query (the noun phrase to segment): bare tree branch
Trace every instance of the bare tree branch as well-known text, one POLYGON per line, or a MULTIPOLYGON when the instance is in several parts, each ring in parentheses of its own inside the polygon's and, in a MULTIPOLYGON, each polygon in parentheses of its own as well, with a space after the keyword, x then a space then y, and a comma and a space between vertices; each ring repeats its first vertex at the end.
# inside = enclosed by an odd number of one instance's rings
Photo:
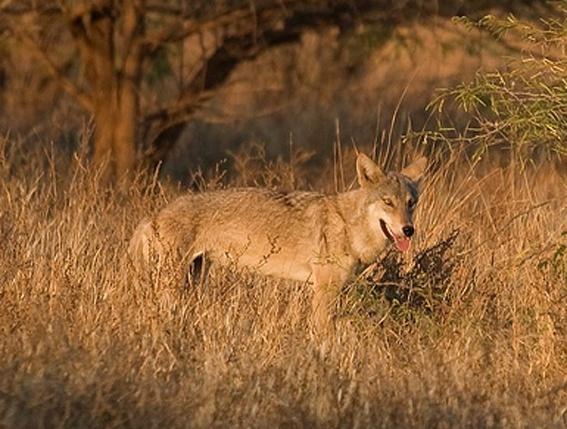
POLYGON ((255 25, 256 22, 261 20, 255 15, 263 14, 262 20, 268 20, 277 16, 281 18, 285 16, 285 10, 280 3, 275 5, 272 1, 271 6, 262 9, 249 7, 230 10, 222 14, 216 15, 207 19, 198 20, 182 17, 176 20, 160 31, 147 35, 146 44, 149 50, 154 50, 165 43, 169 43, 182 40, 194 34, 209 32, 214 32, 230 26, 234 27, 232 32, 237 32, 241 33, 246 32, 241 29, 238 32, 238 27, 245 26, 248 31, 250 28, 250 24, 255 25))
POLYGON ((183 15, 183 10, 179 7, 168 5, 161 4, 161 3, 157 1, 152 3, 147 4, 146 9, 147 13, 152 13, 157 14, 174 17, 178 17, 183 15))
POLYGON ((20 1, 12 0, 5 0, 0 2, 0 13, 17 17, 22 17, 33 14, 50 15, 56 15, 61 14, 62 10, 61 6, 59 4, 55 3, 40 2, 40 4, 26 4, 20 1))
POLYGON ((36 55, 43 63, 58 85, 69 95, 76 99, 79 104, 87 111, 92 112, 94 105, 91 96, 83 90, 74 82, 66 76, 64 72, 59 68, 55 62, 39 44, 30 35, 12 28, 12 33, 36 55))
POLYGON ((155 121, 159 121, 161 127, 167 127, 186 120, 190 117, 197 108, 201 107, 217 93, 213 91, 201 91, 199 94, 187 93, 182 96, 169 105, 153 111, 149 113, 145 116, 145 122, 149 124, 155 121))
POLYGON ((145 0, 123 0, 122 27, 123 39, 123 51, 120 56, 122 59, 122 66, 121 73, 126 73, 126 78, 131 78, 132 68, 138 67, 141 63, 143 59, 143 44, 144 24, 143 15, 145 11, 145 0))

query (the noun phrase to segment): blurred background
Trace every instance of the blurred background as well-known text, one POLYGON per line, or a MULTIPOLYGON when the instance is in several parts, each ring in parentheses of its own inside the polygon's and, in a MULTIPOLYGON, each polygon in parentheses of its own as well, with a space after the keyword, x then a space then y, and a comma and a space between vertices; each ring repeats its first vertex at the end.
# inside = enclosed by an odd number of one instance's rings
POLYGON ((331 156, 338 139, 347 147, 369 148, 397 143, 404 132, 438 129, 438 122, 461 130, 475 122, 474 116, 450 104, 441 112, 426 108, 440 90, 473 80, 479 71, 485 73, 505 69, 511 58, 533 53, 524 38, 497 34, 488 27, 456 22, 456 16, 477 20, 488 14, 538 23, 555 12, 548 3, 534 0, 482 1, 450 0, 365 1, 361 0, 260 1, 242 0, 189 1, 185 0, 153 1, 147 0, 51 1, 3 0, 0 4, 0 132, 28 147, 47 140, 71 154, 81 145, 89 158, 109 163, 107 176, 119 176, 140 166, 152 168, 161 165, 161 174, 184 181, 192 170, 235 162, 233 155, 253 147, 269 159, 286 158, 298 150, 314 164, 331 156))
POLYGON ((420 428, 567 428, 567 1, 483 0, 0 0, 0 428, 68 427, 75 428, 299 427, 420 428), (140 276, 126 250, 135 226, 187 191, 259 185, 282 191, 311 189, 331 193, 355 187, 354 147, 374 155, 385 168, 395 170, 420 153, 430 156, 415 221, 418 228, 409 253, 386 252, 340 294, 337 340, 317 344, 310 330, 311 287, 228 269, 193 289, 180 289, 179 280, 188 268, 153 259, 150 277, 140 276))

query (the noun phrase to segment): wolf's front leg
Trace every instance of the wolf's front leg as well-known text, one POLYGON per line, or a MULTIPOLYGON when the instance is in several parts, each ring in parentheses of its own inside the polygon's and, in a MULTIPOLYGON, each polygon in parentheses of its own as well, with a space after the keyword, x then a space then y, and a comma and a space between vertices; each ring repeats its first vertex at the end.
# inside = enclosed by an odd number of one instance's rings
POLYGON ((329 264, 321 265, 313 264, 312 269, 314 280, 314 293, 312 305, 312 320, 317 334, 333 334, 335 326, 335 308, 337 299, 350 274, 350 266, 343 266, 336 264, 329 264))

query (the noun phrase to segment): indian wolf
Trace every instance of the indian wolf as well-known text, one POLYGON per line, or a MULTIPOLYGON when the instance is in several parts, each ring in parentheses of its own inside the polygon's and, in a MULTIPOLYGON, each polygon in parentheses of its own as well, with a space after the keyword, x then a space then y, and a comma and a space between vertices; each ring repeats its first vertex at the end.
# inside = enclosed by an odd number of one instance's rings
POLYGON ((415 231, 413 216, 419 197, 419 183, 428 161, 422 156, 398 173, 385 173, 374 161, 364 154, 358 154, 356 165, 359 188, 334 195, 327 195, 315 192, 299 192, 283 193, 261 188, 238 188, 190 194, 179 198, 164 208, 155 217, 143 219, 136 229, 130 242, 129 251, 136 265, 145 270, 153 263, 167 257, 186 272, 196 258, 204 258, 213 265, 246 267, 261 274, 304 282, 313 286, 313 315, 316 328, 331 327, 333 305, 342 287, 360 268, 373 262, 388 245, 393 244, 401 253, 408 250, 415 231))

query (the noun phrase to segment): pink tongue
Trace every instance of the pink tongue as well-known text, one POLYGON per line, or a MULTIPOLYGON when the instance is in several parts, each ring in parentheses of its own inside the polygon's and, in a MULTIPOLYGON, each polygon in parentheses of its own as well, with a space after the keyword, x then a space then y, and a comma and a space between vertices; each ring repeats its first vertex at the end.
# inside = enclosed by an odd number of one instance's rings
POLYGON ((395 237, 395 244, 398 250, 402 252, 406 252, 410 247, 411 242, 409 238, 403 237, 404 238, 395 237))

